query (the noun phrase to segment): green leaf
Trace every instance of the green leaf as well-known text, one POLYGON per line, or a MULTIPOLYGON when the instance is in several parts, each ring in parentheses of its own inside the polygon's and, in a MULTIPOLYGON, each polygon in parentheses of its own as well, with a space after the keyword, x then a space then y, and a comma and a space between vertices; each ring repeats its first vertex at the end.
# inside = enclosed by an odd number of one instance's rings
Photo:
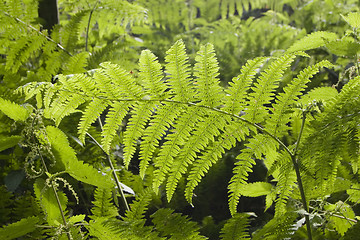
POLYGON ((74 149, 70 146, 66 136, 61 130, 55 127, 51 126, 47 126, 46 130, 48 135, 49 140, 54 151, 56 159, 61 161, 64 166, 65 170, 73 177, 79 181, 99 187, 103 187, 105 186, 112 185, 112 183, 109 176, 103 175, 96 169, 90 165, 78 160, 75 153, 74 149))
POLYGON ((81 215, 75 215, 71 217, 70 217, 68 222, 71 223, 75 224, 75 223, 79 222, 83 222, 85 218, 85 215, 83 214, 79 214, 81 215))
POLYGON ((352 12, 350 13, 346 16, 341 15, 343 18, 351 27, 355 28, 359 28, 360 26, 360 13, 356 12, 352 12))
POLYGON ((325 45, 329 50, 332 53, 339 56, 344 56, 351 57, 357 55, 360 49, 360 45, 359 43, 354 41, 354 39, 350 38, 343 38, 343 39, 331 41, 327 43, 325 45))
POLYGON ((335 204, 331 204, 330 206, 326 206, 325 209, 329 209, 331 210, 332 208, 338 211, 339 213, 334 212, 339 216, 332 215, 330 218, 331 225, 334 227, 337 232, 343 236, 345 233, 351 226, 355 224, 353 221, 349 221, 348 219, 353 219, 355 218, 355 214, 352 209, 351 206, 341 201, 340 201, 335 204))
MULTIPOLYGON (((44 212, 45 213, 47 222, 52 226, 57 226, 60 224, 58 223, 63 223, 62 216, 62 214, 59 208, 53 189, 48 186, 46 186, 45 180, 39 178, 35 181, 34 186, 34 190, 36 198, 44 212)), ((66 196, 63 192, 57 191, 63 213, 66 209, 67 203, 68 200, 66 196)))
POLYGON ((35 230, 36 230, 36 225, 39 221, 38 217, 33 216, 31 217, 26 218, 19 220, 21 221, 16 222, 1 228, 0 231, 0 239, 5 240, 15 239, 16 238, 21 237, 35 230))
POLYGON ((243 196, 252 197, 257 197, 270 194, 274 188, 272 184, 265 182, 256 182, 252 183, 247 183, 240 186, 239 186, 241 193, 243 196))
POLYGON ((338 37, 336 33, 321 31, 317 31, 319 32, 314 32, 300 39, 293 44, 287 51, 289 53, 300 51, 303 51, 317 48, 325 45, 327 42, 332 41, 337 39, 338 37))
POLYGON ((16 121, 24 121, 29 117, 30 111, 25 108, 8 100, 4 99, 0 97, 0 111, 1 111, 10 118, 16 121))
POLYGON ((22 138, 23 137, 16 135, 12 135, 14 136, 0 136, 0 152, 12 147, 19 143, 19 142, 22 138))

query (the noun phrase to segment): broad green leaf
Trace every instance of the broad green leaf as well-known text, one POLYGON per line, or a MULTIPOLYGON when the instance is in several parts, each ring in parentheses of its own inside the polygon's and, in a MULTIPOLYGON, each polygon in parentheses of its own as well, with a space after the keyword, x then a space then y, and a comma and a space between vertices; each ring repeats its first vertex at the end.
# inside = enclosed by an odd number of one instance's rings
MULTIPOLYGON (((45 181, 39 178, 35 181, 34 186, 34 190, 36 198, 44 212, 45 213, 47 222, 52 226, 58 226, 63 221, 62 218, 61 212, 54 193, 53 189, 48 186, 46 186, 45 181)), ((63 192, 57 191, 58 196, 61 204, 62 211, 64 212, 66 209, 67 202, 68 200, 66 196, 63 192)))
POLYGON ((359 28, 360 26, 360 13, 356 12, 352 12, 350 13, 346 16, 341 15, 343 18, 351 27, 355 28, 359 28))
POLYGON ((270 183, 264 182, 256 182, 252 183, 244 184, 241 186, 241 193, 243 196, 252 197, 257 197, 270 194, 273 188, 273 187, 270 183))
POLYGON ((12 147, 16 145, 22 138, 23 137, 16 135, 12 135, 14 136, 0 136, 0 152, 12 147))
POLYGON ((4 240, 8 240, 18 238, 23 236, 35 230, 36 229, 36 225, 39 221, 38 217, 33 216, 33 217, 24 218, 19 221, 6 226, 0 229, 0 239, 4 240))
POLYGON ((64 166, 66 171, 73 177, 79 181, 99 187, 103 187, 103 186, 108 184, 112 185, 109 175, 103 175, 96 169, 90 165, 78 160, 75 153, 74 149, 70 146, 66 136, 61 130, 57 128, 49 125, 46 129, 50 143, 55 153, 55 157, 62 162, 64 166))
POLYGON ((1 111, 10 118, 16 121, 25 121, 28 117, 30 113, 27 109, 23 107, 8 100, 4 99, 0 97, 0 111, 1 111))
POLYGON ((347 57, 355 56, 358 52, 360 49, 360 44, 356 42, 354 42, 354 40, 350 38, 343 38, 343 39, 331 41, 329 42, 325 45, 329 50, 332 53, 339 56, 349 56, 347 57))
POLYGON ((336 33, 321 31, 317 31, 319 32, 314 32, 300 39, 293 44, 287 51, 289 53, 300 51, 304 51, 317 48, 325 45, 327 42, 336 40, 338 37, 336 33))

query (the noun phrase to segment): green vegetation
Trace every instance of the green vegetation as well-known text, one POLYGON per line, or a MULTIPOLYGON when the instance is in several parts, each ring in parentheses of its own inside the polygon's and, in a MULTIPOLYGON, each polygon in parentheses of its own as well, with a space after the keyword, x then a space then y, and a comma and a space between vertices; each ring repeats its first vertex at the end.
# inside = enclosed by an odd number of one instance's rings
POLYGON ((0 239, 284 239, 354 239, 359 233, 360 100, 359 39, 360 17, 358 1, 265 1, 197 0, 178 1, 160 0, 119 1, 113 0, 58 0, 58 5, 49 5, 37 0, 1 0, 0 5, 0 177, 0 239), (51 19, 44 12, 54 10, 51 19))

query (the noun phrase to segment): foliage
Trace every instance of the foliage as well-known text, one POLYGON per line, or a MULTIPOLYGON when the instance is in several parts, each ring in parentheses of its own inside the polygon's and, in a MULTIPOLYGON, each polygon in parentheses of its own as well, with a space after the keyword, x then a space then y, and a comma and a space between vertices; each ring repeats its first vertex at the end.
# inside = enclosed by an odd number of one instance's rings
POLYGON ((342 27, 312 32, 312 27, 294 26, 297 14, 290 11, 304 3, 309 15, 322 1, 241 1, 154 1, 59 1, 62 22, 49 33, 36 21, 38 0, 8 1, 0 2, 1 46, 0 129, 1 157, 5 159, 1 192, 1 238, 104 239, 246 239, 325 238, 330 239, 349 238, 357 230, 359 193, 358 173, 359 165, 359 105, 360 79, 357 55, 360 49, 358 31, 360 15, 356 12, 338 14, 342 27), (220 164, 227 164, 232 173, 226 186, 228 190, 228 219, 216 219, 217 237, 207 235, 205 220, 201 225, 185 214, 185 206, 202 207, 197 200, 207 179, 220 164), (265 200, 266 220, 242 206, 247 198, 265 200), (320 76, 326 79, 332 67, 342 75, 334 82, 317 82, 320 76), (318 50, 336 56, 336 62, 329 58, 319 61, 318 50), (264 177, 253 178, 260 165, 265 171, 264 177), (149 47, 140 52, 139 46, 149 47), (347 70, 341 66, 349 63, 347 70))

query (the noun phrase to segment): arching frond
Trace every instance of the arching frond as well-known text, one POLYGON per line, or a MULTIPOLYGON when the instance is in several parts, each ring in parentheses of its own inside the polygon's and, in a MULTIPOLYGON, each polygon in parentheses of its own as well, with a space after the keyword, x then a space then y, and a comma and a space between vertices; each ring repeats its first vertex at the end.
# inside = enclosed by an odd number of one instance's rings
POLYGON ((252 92, 248 95, 248 108, 245 118, 252 122, 258 123, 263 121, 266 116, 268 112, 267 109, 264 105, 269 104, 274 95, 274 91, 278 83, 283 75, 285 69, 289 67, 291 62, 295 59, 295 55, 285 55, 272 62, 265 70, 260 73, 261 75, 257 80, 257 81, 251 89, 252 92))

